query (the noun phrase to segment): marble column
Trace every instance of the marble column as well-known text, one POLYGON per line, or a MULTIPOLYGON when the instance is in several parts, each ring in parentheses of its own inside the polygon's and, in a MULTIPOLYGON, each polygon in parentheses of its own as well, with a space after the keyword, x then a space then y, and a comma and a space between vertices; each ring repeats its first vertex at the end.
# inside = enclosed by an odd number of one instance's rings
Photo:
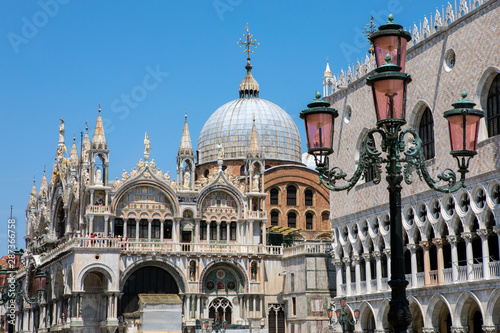
POLYGON ((421 240, 420 245, 423 250, 424 262, 424 286, 428 286, 431 284, 430 279, 430 253, 429 255, 430 242, 426 241, 422 241, 421 240))
POLYGON ((160 242, 163 242, 164 238, 164 232, 165 224, 165 220, 160 220, 160 242))
POLYGON ((361 281, 360 262, 360 256, 358 255, 353 255, 352 258, 353 262, 354 260, 355 268, 355 293, 356 295, 360 295, 362 293, 361 288, 361 281))
POLYGON ((490 278, 489 259, 490 261, 488 242, 488 235, 489 233, 487 229, 478 229, 477 232, 481 239, 482 249, 482 259, 483 273, 483 277, 484 279, 488 279, 490 278))
POLYGON ((123 219, 124 223, 123 221, 123 238, 127 238, 127 223, 128 219, 123 219))
POLYGON ((434 238, 432 241, 435 246, 436 246, 437 251, 437 266, 438 264, 437 273, 437 281, 438 285, 442 285, 444 282, 444 273, 443 275, 444 268, 443 247, 443 239, 441 238, 434 238))
POLYGON ((216 239, 218 243, 221 239, 220 234, 220 227, 221 221, 217 221, 216 224, 216 231, 217 229, 216 235, 216 239))
POLYGON ((104 237, 108 237, 109 233, 109 216, 107 215, 105 216, 104 217, 104 237))
POLYGON ((337 295, 339 296, 343 296, 341 285, 343 284, 342 271, 342 260, 340 259, 336 259, 332 258, 333 263, 336 269, 336 285, 337 295))
POLYGON ((262 222, 262 234, 263 240, 262 242, 265 247, 267 244, 267 229, 266 222, 262 222))
POLYGON ((210 231, 211 227, 211 222, 207 221, 207 236, 206 238, 208 243, 210 243, 210 235, 211 229, 210 231))
POLYGON ((368 253, 363 253, 362 256, 365 261, 365 266, 366 288, 366 292, 367 294, 371 293, 371 264, 370 266, 371 255, 368 253))
POLYGON ((377 291, 381 291, 382 289, 382 274, 381 257, 382 255, 380 251, 374 251, 373 254, 375 258, 376 262, 376 275, 377 291))
MULTIPOLYGON (((500 225, 497 225, 493 227, 493 232, 497 234, 498 240, 498 244, 500 244, 500 225)), ((499 255, 500 257, 500 245, 498 249, 499 255)))
POLYGON ((148 219, 148 242, 151 242, 152 225, 152 219, 148 219))
POLYGON ((139 240, 139 225, 140 221, 139 223, 140 220, 136 218, 135 220, 134 218, 135 223, 136 239, 137 243, 139 240))
POLYGON ((93 227, 93 223, 94 217, 95 216, 91 215, 89 217, 89 222, 88 226, 89 230, 88 229, 88 234, 92 234, 94 229, 93 227))
POLYGON ((390 281, 391 277, 391 273, 392 275, 391 268, 391 249, 385 249, 383 251, 386 256, 387 264, 387 276, 389 279, 390 281))
POLYGON ((418 247, 418 245, 414 244, 408 244, 407 247, 410 252, 411 256, 411 287, 417 287, 417 273, 418 269, 417 262, 417 258, 416 254, 418 247))
POLYGON ((462 232, 461 237, 465 240, 466 246, 466 250, 467 270, 467 280, 472 279, 473 277, 473 256, 472 243, 472 239, 474 235, 474 233, 470 232, 462 232))
POLYGON ((455 282, 459 280, 458 262, 458 258, 457 243, 458 239, 456 235, 449 235, 448 237, 447 235, 447 240, 449 243, 451 247, 452 275, 452 282, 455 282))
POLYGON ((343 260, 345 269, 346 277, 346 296, 350 296, 351 294, 351 270, 350 263, 351 261, 349 257, 345 257, 341 260, 343 260))

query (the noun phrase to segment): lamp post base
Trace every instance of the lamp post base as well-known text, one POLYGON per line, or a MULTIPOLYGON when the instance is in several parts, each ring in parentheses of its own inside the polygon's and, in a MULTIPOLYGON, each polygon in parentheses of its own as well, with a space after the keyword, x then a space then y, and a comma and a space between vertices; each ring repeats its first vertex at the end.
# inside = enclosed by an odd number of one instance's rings
POLYGON ((408 327, 411 323, 412 317, 409 307, 409 303, 405 296, 405 290, 408 284, 408 280, 392 280, 388 282, 392 290, 392 298, 390 302, 389 301, 390 307, 388 314, 388 320, 394 330, 394 333, 406 333, 408 327))

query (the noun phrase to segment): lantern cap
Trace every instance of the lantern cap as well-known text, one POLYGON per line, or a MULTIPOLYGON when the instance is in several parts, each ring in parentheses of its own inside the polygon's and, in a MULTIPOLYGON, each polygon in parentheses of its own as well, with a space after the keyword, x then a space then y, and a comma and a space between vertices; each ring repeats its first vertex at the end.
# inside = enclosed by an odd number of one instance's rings
POLYGON ((380 73, 392 71, 390 72, 400 72, 402 68, 402 67, 399 66, 390 62, 391 60, 391 56, 388 52, 384 58, 386 62, 380 66, 375 69, 376 73, 380 73))
POLYGON ((312 100, 307 106, 308 108, 321 107, 327 107, 331 104, 321 99, 321 93, 317 91, 315 94, 315 99, 312 100))
POLYGON ((451 104, 455 108, 444 112, 443 117, 447 118, 454 115, 461 114, 470 115, 474 115, 483 118, 485 114, 484 110, 474 109, 475 103, 467 99, 466 100, 467 94, 464 90, 461 95, 461 99, 451 104))
POLYGON ((403 30, 403 27, 399 24, 393 22, 394 18, 393 14, 389 14, 388 17, 388 21, 384 24, 380 26, 376 32, 372 33, 369 37, 370 42, 374 43, 373 42, 374 39, 381 36, 392 35, 396 35, 404 38, 408 41, 412 40, 411 39, 411 34, 408 32, 403 30))
POLYGON ((317 91, 315 94, 316 99, 313 100, 307 105, 308 109, 302 110, 300 113, 300 119, 304 119, 306 115, 313 113, 329 113, 333 114, 334 118, 338 117, 338 113, 337 109, 328 107, 331 105, 327 102, 322 100, 321 98, 321 94, 317 91))
MULTIPOLYGON (((409 83, 412 81, 411 76, 410 74, 406 73, 391 71, 385 71, 371 75, 366 78, 366 82, 369 86, 373 84, 374 82, 382 80, 396 79, 403 80, 407 83, 409 83)), ((391 66, 395 66, 400 68, 399 66, 392 64, 389 65, 391 66)), ((378 68, 385 66, 385 64, 382 66, 378 68)))
POLYGON ((466 90, 461 93, 461 99, 451 104, 455 109, 462 108, 470 108, 472 109, 477 104, 473 102, 467 99, 466 100, 467 94, 466 90))

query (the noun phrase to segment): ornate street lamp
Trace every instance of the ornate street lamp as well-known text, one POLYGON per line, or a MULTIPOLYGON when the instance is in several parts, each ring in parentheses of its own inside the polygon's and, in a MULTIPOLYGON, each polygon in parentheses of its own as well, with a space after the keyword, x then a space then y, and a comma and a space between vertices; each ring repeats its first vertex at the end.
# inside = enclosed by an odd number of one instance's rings
POLYGON ((371 86, 377 119, 376 127, 369 130, 363 139, 358 165, 352 177, 348 179, 346 174, 338 167, 328 169, 326 158, 333 150, 334 119, 338 116, 338 112, 320 99, 320 94, 316 92, 316 99, 299 115, 305 122, 308 145, 308 152, 314 156, 321 184, 332 191, 351 190, 362 176, 374 171, 373 183, 378 184, 381 180, 381 165, 385 164, 389 192, 391 253, 391 280, 388 282, 392 290, 388 320, 396 333, 405 332, 411 321, 411 315, 406 297, 406 288, 409 282, 405 279, 404 256, 401 209, 401 183, 403 178, 407 184, 413 183, 412 174, 413 170, 432 189, 446 193, 451 193, 465 186, 465 175, 468 171, 470 159, 476 154, 479 121, 484 115, 483 111, 474 109, 475 104, 466 99, 466 93, 462 93, 462 99, 452 104, 453 109, 443 113, 449 124, 451 148, 450 154, 457 160, 460 180, 453 170, 447 168, 434 179, 427 171, 421 140, 416 131, 410 128, 402 129, 406 122, 405 116, 406 102, 406 85, 412 81, 410 75, 403 72, 405 67, 407 42, 411 39, 410 35, 402 30, 402 26, 393 23, 393 16, 389 14, 389 21, 370 36, 370 40, 374 45, 378 68, 367 79, 367 85, 371 86), (380 152, 375 143, 375 134, 380 136, 380 152), (442 181, 446 186, 437 185, 442 181), (336 184, 340 180, 344 184, 336 184), (405 140, 406 135, 411 136, 405 140))
POLYGON ((333 332, 334 325, 339 324, 342 326, 343 333, 345 330, 345 325, 348 323, 354 326, 357 322, 359 318, 360 312, 357 307, 354 311, 354 319, 352 322, 348 314, 345 310, 346 305, 346 301, 345 297, 340 297, 340 307, 336 308, 334 303, 332 302, 328 308, 327 313, 329 320, 329 327, 333 332), (336 321, 333 317, 333 312, 335 312, 337 318, 336 321))
POLYGON ((8 267, 10 268, 14 270, 15 270, 19 269, 21 260, 23 253, 23 251, 16 248, 9 257, 9 263, 12 267, 8 267), (10 258, 12 255, 13 257, 13 259, 10 258))
MULTIPOLYGON (((35 274, 31 280, 30 277, 29 270, 30 264, 26 268, 27 273, 25 287, 18 283, 16 283, 16 277, 15 279, 16 270, 8 270, 4 267, 0 269, 0 305, 4 305, 8 302, 14 302, 24 300, 30 304, 39 304, 43 299, 46 283, 46 274, 40 271, 35 274), (31 288, 28 287, 31 282, 31 288)), ((16 262, 20 263, 20 256, 16 262)), ((19 264, 15 267, 19 268, 19 264)), ((19 251, 21 255, 23 253, 19 251)))

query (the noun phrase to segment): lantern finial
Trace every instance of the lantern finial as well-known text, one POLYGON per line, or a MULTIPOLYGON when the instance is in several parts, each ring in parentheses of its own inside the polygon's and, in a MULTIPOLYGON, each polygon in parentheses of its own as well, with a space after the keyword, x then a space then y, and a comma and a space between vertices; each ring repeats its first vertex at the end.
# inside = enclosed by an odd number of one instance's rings
POLYGON ((316 91, 315 95, 316 99, 320 99, 321 97, 321 93, 318 91, 316 91))
POLYGON ((462 99, 465 99, 467 96, 467 92, 465 91, 464 90, 461 94, 462 99))
POLYGON ((389 14, 388 17, 388 23, 392 23, 394 19, 394 18, 393 14, 389 14))

